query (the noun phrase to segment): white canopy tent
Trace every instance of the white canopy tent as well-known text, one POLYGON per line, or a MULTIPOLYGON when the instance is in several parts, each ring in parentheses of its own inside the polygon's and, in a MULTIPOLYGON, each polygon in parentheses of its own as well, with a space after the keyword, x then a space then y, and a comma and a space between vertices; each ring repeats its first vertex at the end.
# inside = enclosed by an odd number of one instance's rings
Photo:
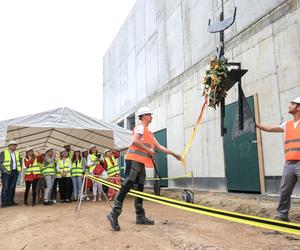
POLYGON ((131 131, 124 129, 120 127, 88 116, 68 108, 59 108, 53 110, 3 121, 0 122, 0 149, 1 151, 6 147, 9 140, 15 140, 18 144, 18 150, 23 154, 28 146, 36 150, 45 150, 51 148, 55 150, 61 150, 64 145, 69 144, 80 149, 88 149, 91 144, 96 145, 100 153, 103 153, 106 148, 112 149, 123 150, 128 147, 131 141, 131 131))

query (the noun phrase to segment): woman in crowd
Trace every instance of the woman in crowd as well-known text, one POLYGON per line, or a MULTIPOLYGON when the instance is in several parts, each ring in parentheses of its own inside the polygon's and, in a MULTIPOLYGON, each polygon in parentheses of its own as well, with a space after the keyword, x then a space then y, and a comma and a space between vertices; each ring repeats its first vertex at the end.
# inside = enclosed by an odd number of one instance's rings
POLYGON ((39 164, 38 166, 37 158, 34 153, 33 149, 29 148, 26 151, 26 156, 24 160, 25 177, 26 187, 24 197, 24 204, 28 206, 28 199, 29 191, 32 184, 32 206, 35 206, 36 202, 36 192, 37 184, 39 180, 41 177, 41 172, 39 164))
MULTIPOLYGON (((100 167, 97 167, 96 171, 94 171, 97 165, 101 166, 100 165, 100 159, 98 154, 97 153, 97 148, 95 145, 91 145, 90 147, 89 154, 87 160, 87 166, 88 164, 90 174, 94 174, 99 175, 103 172, 103 168, 101 172, 100 167)), ((93 201, 96 201, 97 193, 98 190, 99 200, 101 200, 102 184, 101 184, 94 181, 92 183, 93 194, 94 198, 93 201)))
POLYGON ((65 203, 70 203, 71 201, 72 189, 71 170, 71 161, 66 150, 64 148, 60 153, 60 159, 58 160, 56 169, 57 171, 57 178, 59 178, 59 182, 58 180, 59 185, 60 197, 60 202, 62 203, 67 202, 65 203))
POLYGON ((71 175, 73 186, 73 191, 74 199, 76 202, 81 193, 82 185, 82 177, 84 173, 82 163, 82 158, 79 149, 75 149, 74 152, 71 162, 71 175))
POLYGON ((44 205, 50 205, 54 203, 50 200, 51 190, 52 192, 52 190, 55 177, 55 157, 54 150, 52 149, 48 149, 45 154, 43 167, 42 168, 42 174, 44 178, 46 183, 46 187, 44 195, 44 205))

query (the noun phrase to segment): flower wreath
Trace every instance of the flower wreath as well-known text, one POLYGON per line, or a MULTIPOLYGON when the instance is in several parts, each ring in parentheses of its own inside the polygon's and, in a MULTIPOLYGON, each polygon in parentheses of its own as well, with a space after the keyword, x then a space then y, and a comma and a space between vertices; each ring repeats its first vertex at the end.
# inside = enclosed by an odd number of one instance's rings
POLYGON ((229 71, 227 65, 227 60, 220 60, 216 58, 212 58, 209 63, 208 68, 206 71, 206 75, 204 78, 204 88, 203 95, 207 95, 209 99, 209 103, 208 106, 216 108, 219 104, 222 99, 226 97, 227 93, 226 94, 225 81, 226 79, 229 71))

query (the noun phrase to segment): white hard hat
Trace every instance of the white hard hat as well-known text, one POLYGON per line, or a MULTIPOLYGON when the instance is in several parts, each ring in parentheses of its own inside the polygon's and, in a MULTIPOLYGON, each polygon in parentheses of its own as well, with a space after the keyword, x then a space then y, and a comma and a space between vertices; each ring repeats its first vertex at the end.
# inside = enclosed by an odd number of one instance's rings
POLYGON ((31 147, 26 147, 26 153, 32 150, 33 152, 33 148, 31 147))
POLYGON ((90 144, 89 150, 90 150, 95 147, 97 146, 93 144, 91 146, 90 144))
POLYGON ((17 145, 17 142, 13 140, 11 140, 8 142, 8 146, 11 145, 17 145))
POLYGON ((51 150, 55 150, 54 149, 50 147, 46 149, 45 153, 46 153, 51 150))
POLYGON ((106 149, 104 152, 105 155, 107 153, 112 150, 110 149, 106 149))
POLYGON ((147 107, 140 107, 136 113, 137 116, 139 116, 147 114, 153 114, 153 112, 147 107))
POLYGON ((291 102, 293 103, 300 104, 300 97, 298 97, 296 98, 291 102))
POLYGON ((64 148, 63 147, 60 151, 60 153, 67 151, 66 152, 68 151, 64 148))
POLYGON ((75 152, 79 151, 80 153, 81 149, 80 148, 76 148, 72 150, 75 152))

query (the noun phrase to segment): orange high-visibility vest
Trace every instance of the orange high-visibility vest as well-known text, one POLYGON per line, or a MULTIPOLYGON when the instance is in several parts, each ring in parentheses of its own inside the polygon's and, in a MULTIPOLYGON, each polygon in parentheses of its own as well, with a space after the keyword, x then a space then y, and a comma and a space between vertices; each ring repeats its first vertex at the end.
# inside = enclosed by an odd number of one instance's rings
MULTIPOLYGON (((129 148, 125 157, 125 159, 130 160, 131 160, 143 163, 145 166, 146 167, 152 168, 153 167, 153 163, 151 155, 150 155, 144 150, 139 147, 136 146, 132 144, 129 147, 129 148)), ((145 146, 149 148, 154 149, 154 137, 153 135, 144 124, 142 124, 144 128, 144 132, 142 136, 141 141, 143 144, 145 146)), ((133 129, 133 137, 135 133, 133 129)))
POLYGON ((285 136, 285 160, 300 160, 300 123, 299 121, 296 128, 294 128, 294 122, 291 120, 286 123, 285 136))

